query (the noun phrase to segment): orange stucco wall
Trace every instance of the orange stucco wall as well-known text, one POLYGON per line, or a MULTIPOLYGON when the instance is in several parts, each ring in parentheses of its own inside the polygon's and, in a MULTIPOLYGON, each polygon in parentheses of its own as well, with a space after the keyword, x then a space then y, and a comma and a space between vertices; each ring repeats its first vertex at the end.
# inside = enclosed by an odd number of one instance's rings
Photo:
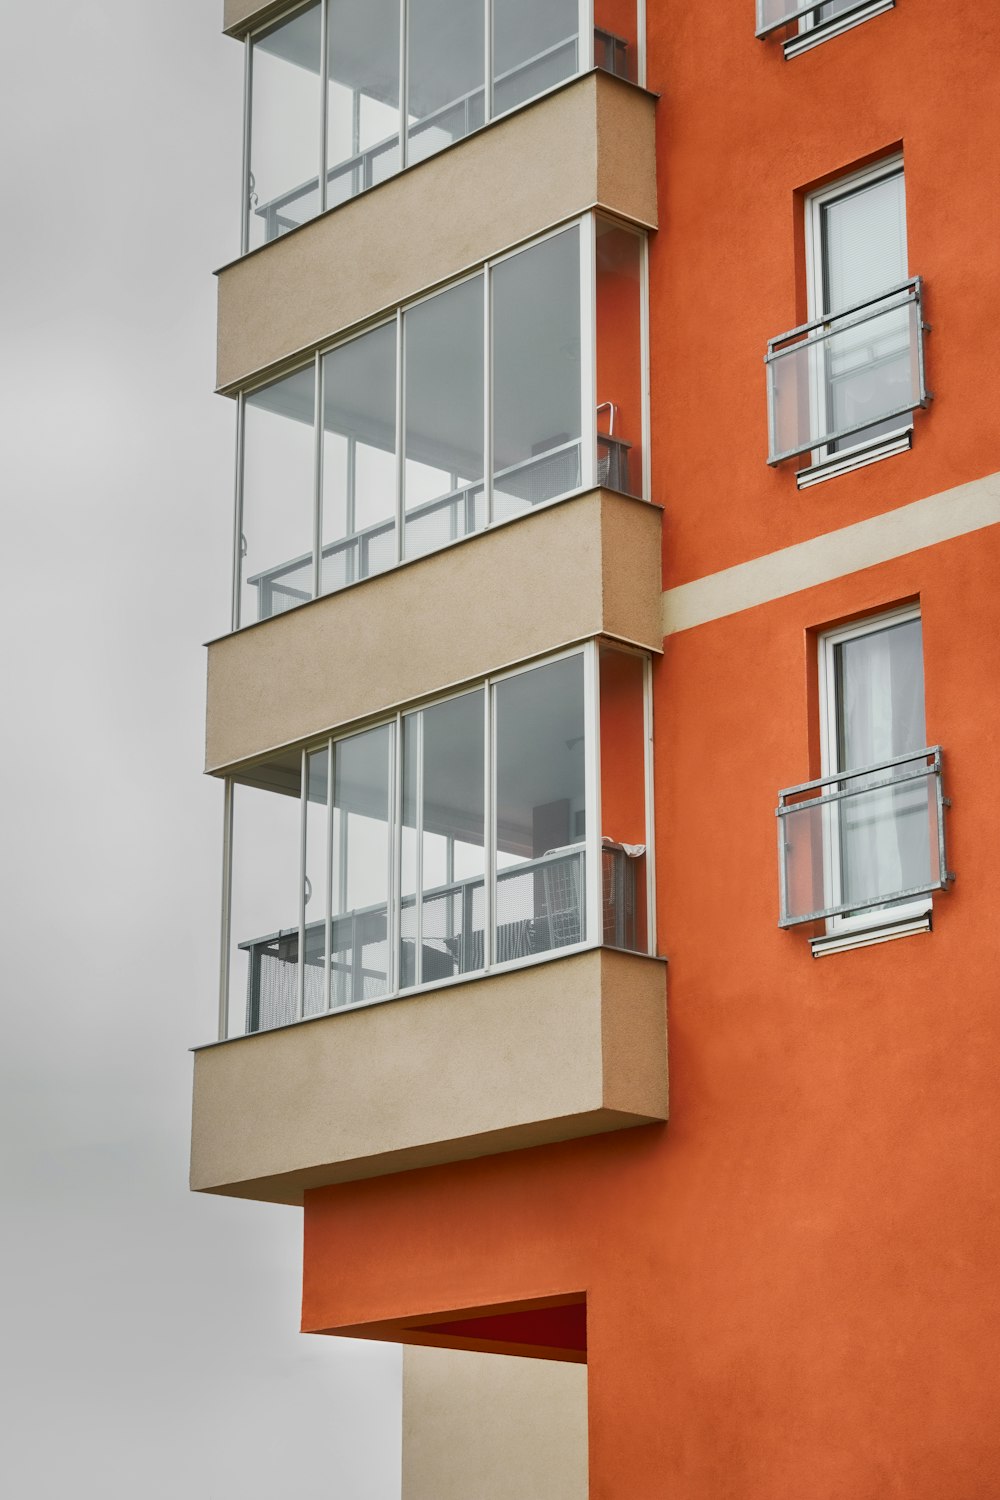
MULTIPOLYGON (((1000 527, 991 527, 669 637, 654 676, 659 947, 669 956, 671 1123, 316 1191, 306 1199, 303 1326, 311 1330, 403 1329, 460 1309, 497 1309, 585 1295, 590 1415, 590 1495, 597 1500, 993 1500, 1000 1494, 1000 1235, 998 1065, 1000 1054, 1000 838, 997 831, 1000 741, 1000 527), (814 961, 804 934, 777 929, 776 792, 818 773, 815 632, 831 623, 913 598, 922 605, 928 741, 944 745, 952 890, 934 898, 934 932, 814 961)), ((999 470, 1000 200, 991 185, 1000 129, 1000 5, 913 0, 792 62, 752 36, 753 0, 648 4, 650 86, 657 90, 661 226, 651 249, 652 496, 665 505, 664 583, 673 586, 999 470), (914 451, 800 494, 790 468, 766 469, 765 342, 803 318, 801 190, 901 144, 905 159, 910 269, 926 278, 932 409, 917 414, 914 451)))
POLYGON ((1000 345, 984 331, 1000 326, 1000 196, 991 188, 1000 140, 1000 7, 975 0, 900 0, 894 9, 787 63, 777 42, 754 41, 752 0, 693 5, 684 0, 661 0, 648 6, 649 86, 661 94, 657 115, 660 230, 651 243, 652 450, 653 496, 665 505, 664 585, 674 585, 1000 469, 1000 425, 995 418, 1000 345), (915 449, 907 458, 865 469, 812 493, 798 493, 787 466, 766 470, 767 434, 763 358, 768 341, 806 318, 801 239, 802 191, 901 145, 904 154, 910 272, 925 278, 931 408, 916 415, 915 449))

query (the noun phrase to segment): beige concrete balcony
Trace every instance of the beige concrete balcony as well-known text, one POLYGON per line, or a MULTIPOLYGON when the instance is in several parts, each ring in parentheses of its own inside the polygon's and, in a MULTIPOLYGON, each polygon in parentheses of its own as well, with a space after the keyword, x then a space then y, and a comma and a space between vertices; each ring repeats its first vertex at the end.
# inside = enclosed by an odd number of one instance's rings
POLYGON ((591 208, 649 230, 657 225, 654 127, 655 97, 633 84, 599 70, 585 73, 237 261, 219 272, 218 386, 226 393, 298 359, 344 332, 591 208))
POLYGON ((604 949, 594 950, 413 995, 406 999, 330 1014, 299 1024, 238 1038, 196 1052, 191 1183, 195 1190, 277 1202, 300 1203, 305 1189, 667 1120, 666 967, 659 959, 604 949))

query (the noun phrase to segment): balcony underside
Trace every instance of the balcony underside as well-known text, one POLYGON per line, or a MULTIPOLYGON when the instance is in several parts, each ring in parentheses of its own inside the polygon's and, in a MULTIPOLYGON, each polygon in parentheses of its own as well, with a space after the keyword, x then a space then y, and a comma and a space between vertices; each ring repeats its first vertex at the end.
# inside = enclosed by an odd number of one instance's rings
POLYGON ((227 392, 411 298, 568 219, 595 207, 638 226, 656 228, 655 97, 634 85, 597 70, 576 79, 223 269, 219 275, 218 386, 227 392))
POLYGON ((607 491, 590 491, 534 512, 210 644, 209 648, 206 769, 218 773, 287 746, 586 639, 602 635, 658 651, 662 649, 660 560, 662 511, 646 502, 607 491), (523 605, 511 604, 514 587, 523 605))
POLYGON ((660 960, 603 948, 414 995, 406 999, 335 1013, 275 1031, 256 1033, 196 1053, 191 1185, 196 1190, 275 1202, 300 1203, 307 1189, 667 1120, 665 968, 660 960))

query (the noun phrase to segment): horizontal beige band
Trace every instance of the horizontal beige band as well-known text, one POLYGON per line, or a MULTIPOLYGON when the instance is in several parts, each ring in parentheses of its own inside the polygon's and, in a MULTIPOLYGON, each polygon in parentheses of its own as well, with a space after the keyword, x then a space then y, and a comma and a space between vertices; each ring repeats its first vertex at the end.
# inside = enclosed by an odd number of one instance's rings
POLYGON ((1000 523, 1000 474, 992 474, 858 523, 805 541, 665 591, 662 600, 662 627, 666 636, 766 603, 962 535, 1000 523))

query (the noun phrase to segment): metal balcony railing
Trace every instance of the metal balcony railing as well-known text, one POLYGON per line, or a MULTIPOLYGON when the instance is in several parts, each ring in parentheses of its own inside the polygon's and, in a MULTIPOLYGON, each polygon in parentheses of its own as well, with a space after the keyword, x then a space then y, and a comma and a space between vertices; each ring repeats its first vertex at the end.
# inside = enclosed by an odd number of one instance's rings
POLYGON ((807 21, 817 29, 827 24, 841 23, 854 13, 870 8, 873 0, 852 0, 832 7, 828 0, 797 0, 757 0, 756 15, 756 36, 762 39, 782 27, 798 22, 807 21))
POLYGON ((930 328, 922 319, 922 282, 918 276, 866 301, 801 326, 769 341, 766 357, 769 434, 769 465, 812 450, 835 454, 851 438, 857 443, 889 430, 893 422, 930 402, 925 376, 924 335, 930 328))
POLYGON ((943 795, 941 748, 931 747, 870 766, 821 778, 780 792, 777 815, 781 927, 890 908, 947 887, 954 878, 946 859, 944 808, 950 805, 943 795))

